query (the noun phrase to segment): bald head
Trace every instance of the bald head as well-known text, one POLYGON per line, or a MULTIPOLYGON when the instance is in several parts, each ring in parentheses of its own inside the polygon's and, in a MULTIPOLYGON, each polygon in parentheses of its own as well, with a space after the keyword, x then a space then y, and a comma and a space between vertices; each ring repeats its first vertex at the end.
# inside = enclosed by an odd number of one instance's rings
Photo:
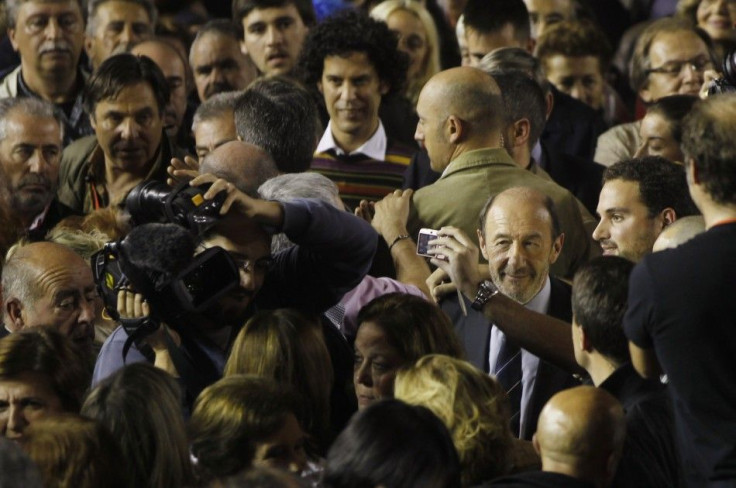
POLYGON ((502 147, 502 130, 505 118, 500 89, 492 77, 478 69, 467 67, 459 67, 440 72, 431 78, 425 85, 420 94, 417 105, 417 111, 419 118, 415 138, 428 152, 433 170, 440 172, 455 158, 465 152, 476 149, 502 147))
POLYGON ((90 347, 94 336, 94 323, 100 303, 90 267, 82 258, 65 246, 50 242, 37 242, 18 248, 8 260, 2 272, 4 323, 6 328, 12 332, 28 327, 47 326, 55 327, 61 332, 86 347, 90 347))
POLYGON ((701 215, 688 216, 677 219, 666 227, 664 229, 657 238, 653 246, 653 252, 661 251, 667 249, 675 248, 691 239, 697 235, 705 231, 705 220, 701 215))
POLYGON ((241 191, 254 198, 258 198, 257 188, 269 179, 278 175, 278 170, 272 158, 264 150, 257 146, 240 141, 230 141, 218 147, 207 155, 200 164, 200 174, 210 173, 231 182, 241 191))
POLYGON ((561 391, 553 396, 544 407, 540 415, 534 441, 542 459, 543 470, 562 473, 603 486, 612 478, 623 447, 626 425, 623 409, 617 400, 605 390, 589 386, 582 386, 561 391))

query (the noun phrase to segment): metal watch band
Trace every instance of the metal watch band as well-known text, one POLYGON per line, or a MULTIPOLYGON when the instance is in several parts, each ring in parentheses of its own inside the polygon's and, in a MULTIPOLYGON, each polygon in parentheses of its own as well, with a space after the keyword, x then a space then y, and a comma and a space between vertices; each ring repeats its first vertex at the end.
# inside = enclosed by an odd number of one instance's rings
POLYGON ((484 280, 479 284, 479 288, 475 298, 471 306, 475 310, 481 311, 485 305, 491 298, 499 293, 498 289, 492 281, 488 280, 484 280))

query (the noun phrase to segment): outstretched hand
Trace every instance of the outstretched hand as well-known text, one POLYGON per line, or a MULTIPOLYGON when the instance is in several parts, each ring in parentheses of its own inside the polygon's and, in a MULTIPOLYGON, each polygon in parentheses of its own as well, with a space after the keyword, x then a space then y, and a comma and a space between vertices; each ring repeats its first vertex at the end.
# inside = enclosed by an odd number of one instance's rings
POLYGON ((183 160, 176 158, 172 158, 168 167, 167 168, 167 172, 169 176, 167 179, 167 184, 173 187, 182 182, 191 180, 195 178, 199 175, 199 163, 193 156, 186 155, 183 160))

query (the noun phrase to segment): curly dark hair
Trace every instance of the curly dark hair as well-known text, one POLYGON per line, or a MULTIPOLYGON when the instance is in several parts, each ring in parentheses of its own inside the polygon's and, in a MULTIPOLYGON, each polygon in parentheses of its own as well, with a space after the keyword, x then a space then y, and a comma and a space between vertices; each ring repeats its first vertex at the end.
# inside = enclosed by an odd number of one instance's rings
POLYGON ((677 218, 692 215, 700 214, 689 194, 684 167, 658 156, 648 156, 618 162, 606 169, 603 174, 603 183, 613 180, 621 180, 639 183, 640 198, 643 204, 648 208, 650 218, 656 216, 666 208, 674 208, 677 218))
POLYGON ((350 53, 359 52, 366 54, 376 70, 380 80, 389 85, 389 94, 402 91, 405 83, 409 61, 407 55, 397 49, 398 41, 397 35, 390 31, 385 23, 373 19, 358 10, 344 10, 326 19, 311 30, 305 40, 298 63, 300 76, 307 85, 312 86, 321 80, 325 57, 334 56, 347 57, 350 53))

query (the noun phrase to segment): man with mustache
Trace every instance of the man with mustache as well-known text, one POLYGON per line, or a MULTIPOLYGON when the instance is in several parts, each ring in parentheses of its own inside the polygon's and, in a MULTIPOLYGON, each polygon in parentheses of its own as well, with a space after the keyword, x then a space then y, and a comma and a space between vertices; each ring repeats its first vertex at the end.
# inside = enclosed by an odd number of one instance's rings
POLYGON ((87 5, 87 16, 88 22, 84 39, 84 47, 90 62, 93 71, 100 67, 101 63, 112 55, 130 51, 134 45, 149 38, 153 35, 157 16, 157 9, 151 0, 91 0, 87 5))
POLYGON ((43 239, 47 231, 71 211, 55 199, 58 182, 59 164, 62 149, 63 127, 63 115, 52 104, 32 97, 0 99, 0 219, 3 223, 0 227, 0 253, 4 256, 6 250, 17 238, 24 236, 34 240, 43 239))
POLYGON ((379 116, 379 108, 385 96, 399 92, 404 84, 408 61, 407 57, 397 49, 397 36, 390 31, 385 23, 375 20, 355 11, 345 11, 327 19, 313 29, 305 41, 300 64, 305 74, 305 82, 318 88, 323 97, 329 117, 329 123, 317 147, 311 168, 334 181, 338 186, 341 197, 348 207, 356 208, 362 200, 375 201, 401 187, 404 173, 416 148, 390 140, 379 116))
POLYGON ((183 160, 183 154, 176 150, 164 132, 163 115, 169 96, 168 84, 162 72, 150 58, 128 54, 120 54, 107 59, 91 78, 85 95, 84 106, 90 116, 95 135, 80 139, 64 150, 60 172, 59 200, 77 212, 88 213, 96 209, 120 204, 132 188, 143 181, 151 180, 166 181, 166 168, 173 156, 183 160))
POLYGON ((20 56, 21 64, 0 79, 0 98, 13 97, 33 97, 48 101, 62 109, 65 117, 65 144, 79 137, 93 133, 89 121, 82 107, 82 94, 85 84, 85 76, 78 66, 84 37, 84 22, 81 4, 78 0, 9 0, 7 4, 8 36, 14 49, 20 56))
POLYGON ((240 43, 242 39, 242 33, 233 22, 223 19, 218 19, 209 22, 200 29, 190 48, 189 62, 194 74, 194 80, 200 101, 203 102, 212 96, 223 92, 244 90, 257 75, 255 66, 248 56, 242 53, 240 49, 240 43))
POLYGON ((676 220, 682 217, 699 213, 688 193, 684 167, 660 157, 651 156, 643 158, 621 161, 606 169, 603 175, 603 187, 600 194, 597 210, 600 221, 593 233, 593 239, 599 243, 604 255, 618 255, 636 263, 652 251, 653 244, 661 232, 676 220))

